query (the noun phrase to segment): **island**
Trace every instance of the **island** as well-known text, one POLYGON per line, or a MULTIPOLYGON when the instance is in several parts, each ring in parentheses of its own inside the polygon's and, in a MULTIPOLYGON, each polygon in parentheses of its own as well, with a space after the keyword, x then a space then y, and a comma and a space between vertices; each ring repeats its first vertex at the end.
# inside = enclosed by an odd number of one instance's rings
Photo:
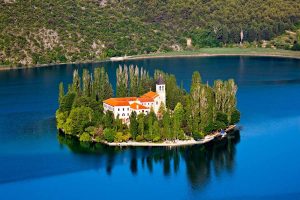
POLYGON ((237 108, 237 102, 236 98, 237 86, 232 78, 226 81, 215 80, 211 87, 207 82, 203 83, 200 73, 196 70, 192 75, 189 92, 184 89, 182 82, 179 87, 175 76, 156 69, 154 75, 150 76, 148 71, 137 66, 120 65, 116 71, 116 89, 114 93, 110 78, 104 67, 96 67, 91 74, 88 69, 83 69, 81 77, 78 70, 74 70, 72 83, 68 85, 67 93, 63 83, 59 83, 59 107, 56 112, 57 126, 59 133, 78 138, 81 142, 97 142, 113 146, 178 146, 200 144, 206 143, 218 137, 225 137, 227 132, 235 128, 240 119, 240 113, 237 108))

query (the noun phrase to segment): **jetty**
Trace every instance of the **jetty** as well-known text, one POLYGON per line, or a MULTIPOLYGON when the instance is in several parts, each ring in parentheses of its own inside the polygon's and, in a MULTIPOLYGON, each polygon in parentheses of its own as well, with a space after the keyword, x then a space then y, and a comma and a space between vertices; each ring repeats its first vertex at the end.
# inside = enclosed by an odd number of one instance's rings
POLYGON ((169 147, 184 146, 199 145, 211 142, 213 140, 221 137, 222 138, 226 138, 229 132, 233 131, 236 127, 236 125, 230 125, 229 127, 225 129, 225 133, 223 136, 220 131, 217 131, 204 137, 203 139, 197 140, 191 139, 187 140, 183 140, 165 141, 160 143, 148 142, 138 142, 134 141, 122 142, 109 142, 103 141, 102 143, 107 145, 110 146, 114 146, 127 147, 131 146, 136 147, 169 147))

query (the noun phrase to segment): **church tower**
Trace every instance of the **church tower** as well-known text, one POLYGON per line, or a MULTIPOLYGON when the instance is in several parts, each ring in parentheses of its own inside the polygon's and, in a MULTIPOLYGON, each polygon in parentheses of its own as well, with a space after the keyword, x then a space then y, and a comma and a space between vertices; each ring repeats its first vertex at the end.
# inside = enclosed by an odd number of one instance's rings
MULTIPOLYGON (((156 92, 159 96, 160 100, 160 104, 163 103, 165 107, 166 105, 166 94, 165 83, 161 74, 160 73, 158 80, 157 78, 156 87, 156 92)), ((160 105, 159 106, 160 108, 160 105)))

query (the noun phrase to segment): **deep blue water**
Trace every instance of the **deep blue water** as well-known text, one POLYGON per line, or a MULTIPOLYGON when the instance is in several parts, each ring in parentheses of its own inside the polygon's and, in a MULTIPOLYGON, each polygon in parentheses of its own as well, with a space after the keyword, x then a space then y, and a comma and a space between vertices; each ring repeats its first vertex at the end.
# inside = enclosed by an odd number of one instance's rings
POLYGON ((89 146, 57 136, 54 115, 57 105, 58 85, 60 81, 71 82, 73 69, 87 67, 91 69, 104 64, 111 76, 111 82, 115 82, 115 69, 120 63, 103 63, 97 64, 53 66, 42 68, 0 71, 0 199, 83 199, 88 198, 117 199, 121 198, 142 199, 171 199, 300 199, 300 60, 279 58, 245 57, 210 57, 208 58, 183 58, 151 59, 128 61, 127 64, 135 64, 145 67, 152 73, 157 68, 176 75, 179 84, 182 80, 185 88, 189 87, 191 76, 194 70, 199 70, 204 81, 211 83, 216 79, 234 78, 239 86, 238 95, 238 107, 242 113, 240 138, 230 141, 226 146, 201 146, 182 148, 138 148, 122 149, 108 148, 100 145, 89 146))

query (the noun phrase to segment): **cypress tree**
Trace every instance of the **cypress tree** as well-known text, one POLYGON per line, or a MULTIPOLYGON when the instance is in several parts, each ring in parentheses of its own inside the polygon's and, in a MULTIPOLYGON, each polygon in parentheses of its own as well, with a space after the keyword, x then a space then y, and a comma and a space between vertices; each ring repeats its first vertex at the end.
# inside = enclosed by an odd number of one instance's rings
POLYGON ((145 121, 144 114, 142 113, 140 114, 139 114, 137 118, 138 118, 138 134, 142 136, 144 136, 145 123, 144 119, 145 121))
POLYGON ((171 126, 170 128, 171 119, 170 114, 168 110, 166 110, 163 115, 163 120, 162 118, 163 124, 163 138, 168 139, 172 138, 171 137, 171 126))
POLYGON ((130 118, 130 123, 129 130, 130 128, 130 133, 133 139, 135 139, 138 133, 138 126, 137 115, 135 111, 131 113, 130 118))

